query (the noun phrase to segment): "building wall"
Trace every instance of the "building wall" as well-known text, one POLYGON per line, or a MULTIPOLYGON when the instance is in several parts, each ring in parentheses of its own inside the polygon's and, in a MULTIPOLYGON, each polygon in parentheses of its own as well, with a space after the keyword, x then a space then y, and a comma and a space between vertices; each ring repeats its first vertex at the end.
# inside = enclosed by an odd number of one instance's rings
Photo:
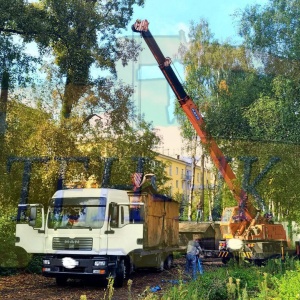
MULTIPOLYGON (((167 165, 165 169, 165 174, 171 179, 165 183, 165 187, 169 187, 171 190, 171 195, 173 196, 176 194, 182 194, 185 200, 187 200, 191 186, 192 172, 192 166, 191 159, 183 158, 179 156, 175 157, 168 156, 163 154, 158 154, 156 159, 163 162, 167 165)), ((214 180, 214 176, 212 171, 200 165, 202 161, 198 161, 196 164, 195 170, 194 191, 199 191, 203 189, 203 187, 201 184, 201 178, 204 171, 204 189, 206 189, 213 184, 214 180)))

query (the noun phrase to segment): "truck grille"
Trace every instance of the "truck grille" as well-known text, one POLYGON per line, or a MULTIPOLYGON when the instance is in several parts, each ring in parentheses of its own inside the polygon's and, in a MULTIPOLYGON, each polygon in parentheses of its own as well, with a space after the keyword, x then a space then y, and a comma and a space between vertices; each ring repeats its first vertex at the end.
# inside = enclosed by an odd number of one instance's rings
POLYGON ((52 249, 55 250, 84 250, 89 251, 87 250, 92 250, 93 243, 93 239, 91 238, 77 238, 59 237, 54 237, 52 241, 52 249))

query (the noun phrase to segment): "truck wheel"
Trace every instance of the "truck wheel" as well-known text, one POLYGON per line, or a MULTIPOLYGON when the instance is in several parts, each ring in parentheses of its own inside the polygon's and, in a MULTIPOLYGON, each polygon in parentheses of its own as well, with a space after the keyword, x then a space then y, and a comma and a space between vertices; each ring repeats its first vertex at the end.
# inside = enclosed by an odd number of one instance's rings
POLYGON ((116 275, 114 281, 114 286, 117 287, 121 287, 123 286, 126 275, 126 270, 124 260, 121 260, 118 265, 116 271, 116 275))
POLYGON ((222 262, 223 264, 227 264, 230 260, 230 256, 229 258, 222 258, 222 262))
POLYGON ((262 259, 257 259, 253 260, 254 265, 261 267, 262 266, 266 264, 266 261, 262 259))
POLYGON ((157 261, 157 265, 156 269, 159 273, 160 272, 164 271, 165 262, 163 258, 162 259, 162 255, 158 255, 157 261))
POLYGON ((164 263, 164 268, 167 269, 171 269, 173 265, 173 255, 171 254, 169 254, 165 260, 164 263))
POLYGON ((58 286, 62 286, 66 285, 68 278, 66 277, 56 277, 56 283, 58 286))

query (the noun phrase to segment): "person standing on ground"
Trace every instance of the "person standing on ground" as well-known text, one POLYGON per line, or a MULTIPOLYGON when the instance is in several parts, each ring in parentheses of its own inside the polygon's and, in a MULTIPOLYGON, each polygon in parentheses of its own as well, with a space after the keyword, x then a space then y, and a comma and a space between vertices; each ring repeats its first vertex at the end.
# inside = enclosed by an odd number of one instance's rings
POLYGON ((203 209, 201 201, 199 201, 196 208, 197 209, 196 220, 197 224, 200 220, 201 223, 203 214, 203 209))
POLYGON ((185 272, 187 275, 191 275, 191 270, 192 272, 192 278, 195 279, 196 279, 197 269, 197 259, 199 254, 201 250, 199 243, 195 240, 196 241, 189 241, 187 248, 186 261, 185 272))

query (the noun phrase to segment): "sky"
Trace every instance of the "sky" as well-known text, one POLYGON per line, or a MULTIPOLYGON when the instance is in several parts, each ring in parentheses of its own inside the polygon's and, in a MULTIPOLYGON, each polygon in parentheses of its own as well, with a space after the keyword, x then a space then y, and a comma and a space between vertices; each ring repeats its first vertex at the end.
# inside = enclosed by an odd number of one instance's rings
MULTIPOLYGON (((258 4, 263 5, 267 3, 267 0, 212 0, 193 0, 177 1, 175 5, 173 1, 151 0, 145 0, 145 4, 144 7, 136 7, 134 11, 133 20, 140 19, 147 19, 150 23, 152 34, 163 35, 176 34, 181 29, 188 31, 189 25, 191 21, 196 22, 202 18, 206 19, 209 22, 211 30, 219 40, 234 36, 236 32, 235 22, 232 16, 236 10, 243 9, 248 5, 258 4)), ((131 32, 130 26, 126 29, 131 32)))
POLYGON ((208 1, 200 0, 192 0, 178 1, 174 5, 174 1, 152 0, 145 0, 145 7, 136 7, 134 11, 133 20, 128 26, 123 35, 133 37, 140 40, 144 49, 140 54, 137 62, 124 68, 120 65, 117 68, 120 79, 134 87, 135 91, 133 98, 139 112, 148 122, 152 122, 155 128, 159 130, 159 134, 162 138, 163 142, 159 150, 166 155, 175 155, 182 154, 184 146, 181 140, 178 124, 173 114, 174 101, 177 101, 166 80, 159 69, 155 60, 148 47, 138 33, 133 33, 130 26, 138 19, 147 19, 149 22, 149 29, 165 57, 171 57, 173 62, 173 70, 177 73, 180 81, 184 82, 184 71, 180 61, 176 59, 176 54, 180 43, 188 43, 188 37, 189 27, 192 21, 196 23, 201 19, 208 21, 209 27, 215 38, 222 42, 229 40, 231 43, 238 44, 240 40, 237 33, 237 20, 234 19, 234 13, 238 10, 243 10, 246 6, 255 4, 264 5, 268 3, 268 0, 212 0, 208 1))

